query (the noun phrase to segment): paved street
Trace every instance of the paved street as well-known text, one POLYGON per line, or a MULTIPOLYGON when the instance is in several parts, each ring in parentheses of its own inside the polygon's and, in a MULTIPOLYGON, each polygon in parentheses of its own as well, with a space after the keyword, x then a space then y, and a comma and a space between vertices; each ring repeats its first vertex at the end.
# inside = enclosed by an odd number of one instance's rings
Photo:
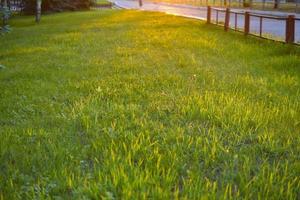
MULTIPOLYGON (((155 3, 147 1, 144 1, 142 7, 139 7, 138 1, 120 0, 115 0, 114 2, 117 6, 128 9, 139 9, 144 10, 164 12, 170 14, 171 14, 204 20, 206 20, 207 11, 206 7, 196 7, 187 5, 183 5, 164 3, 155 3)), ((285 30, 286 24, 285 20, 263 19, 262 26, 262 34, 275 39, 284 40, 285 36, 285 30)), ((237 15, 237 19, 235 20, 235 15, 231 13, 230 20, 230 26, 233 27, 235 26, 235 21, 238 29, 244 29, 244 17, 241 15, 237 15)), ((257 17, 250 17, 250 32, 253 33, 259 34, 260 24, 260 19, 257 17)), ((286 16, 290 14, 294 14, 298 18, 300 19, 300 14, 278 12, 274 11, 262 11, 252 10, 249 12, 253 13, 271 15, 282 16, 286 16)), ((300 44, 300 20, 296 20, 295 29, 295 40, 300 44)), ((218 18, 220 22, 224 21, 224 14, 220 12, 218 18)), ((216 20, 216 13, 214 10, 212 13, 212 20, 216 20)), ((232 11, 243 12, 246 10, 238 9, 232 9, 232 11)))

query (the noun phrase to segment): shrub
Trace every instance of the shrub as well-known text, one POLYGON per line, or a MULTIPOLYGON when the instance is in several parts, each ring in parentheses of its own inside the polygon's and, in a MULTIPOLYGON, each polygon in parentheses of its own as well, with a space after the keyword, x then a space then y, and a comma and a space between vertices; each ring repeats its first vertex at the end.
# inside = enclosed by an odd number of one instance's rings
MULTIPOLYGON (((68 10, 68 11, 72 11, 84 9, 89 9, 91 2, 91 0, 43 0, 42 7, 42 11, 45 12, 58 12, 68 10)), ((35 13, 36 5, 36 0, 23 0, 24 5, 24 9, 23 11, 27 14, 31 14, 35 13)))
POLYGON ((0 27, 0 33, 1 35, 5 33, 10 31, 10 28, 8 24, 8 20, 10 16, 10 12, 7 6, 2 6, 4 7, 0 7, 0 20, 2 21, 2 25, 0 27))

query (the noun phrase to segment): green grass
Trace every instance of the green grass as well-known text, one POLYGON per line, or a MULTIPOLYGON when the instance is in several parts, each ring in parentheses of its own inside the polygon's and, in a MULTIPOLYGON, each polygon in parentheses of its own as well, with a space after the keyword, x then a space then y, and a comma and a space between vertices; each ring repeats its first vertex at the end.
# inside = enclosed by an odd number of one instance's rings
POLYGON ((249 37, 233 32, 226 33, 219 27, 207 25, 203 22, 158 13, 131 11, 103 10, 99 11, 67 13, 44 16, 40 24, 35 26, 33 17, 17 17, 11 21, 13 32, 0 38, 0 64, 5 66, 0 72, 0 199, 186 199, 299 199, 300 195, 300 48, 249 37))
POLYGON ((99 5, 106 5, 110 3, 110 1, 106 0, 96 0, 96 4, 99 5))

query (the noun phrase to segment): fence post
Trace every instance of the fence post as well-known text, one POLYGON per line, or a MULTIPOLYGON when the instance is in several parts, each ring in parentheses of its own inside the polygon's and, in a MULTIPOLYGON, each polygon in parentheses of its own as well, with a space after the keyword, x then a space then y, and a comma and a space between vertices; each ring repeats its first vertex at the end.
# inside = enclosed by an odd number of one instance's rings
POLYGON ((244 29, 244 34, 247 35, 249 34, 250 26, 250 16, 249 12, 245 12, 245 16, 244 29))
POLYGON ((287 19, 286 20, 286 43, 294 43, 295 37, 295 16, 293 15, 288 15, 287 19))
POLYGON ((209 5, 207 8, 207 24, 210 24, 211 22, 211 8, 209 5))
POLYGON ((143 5, 143 4, 142 0, 139 0, 139 6, 142 7, 143 5))
POLYGON ((230 17, 230 9, 228 8, 227 7, 225 13, 225 17, 224 30, 227 31, 228 31, 229 27, 230 17))

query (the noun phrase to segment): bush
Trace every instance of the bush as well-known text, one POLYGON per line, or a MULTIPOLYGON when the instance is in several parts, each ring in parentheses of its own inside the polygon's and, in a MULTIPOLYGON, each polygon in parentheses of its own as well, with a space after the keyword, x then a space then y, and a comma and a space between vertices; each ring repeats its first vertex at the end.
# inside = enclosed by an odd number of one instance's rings
MULTIPOLYGON (((91 0, 43 0, 42 7, 42 11, 45 12, 58 12, 67 10, 68 11, 72 11, 85 9, 89 9, 89 8, 91 4, 91 0)), ((35 13, 36 5, 36 0, 23 0, 24 5, 24 9, 23 11, 27 14, 31 14, 35 13)))
POLYGON ((10 31, 10 28, 8 24, 8 20, 10 16, 11 13, 10 12, 7 6, 2 6, 4 7, 0 7, 0 19, 2 22, 2 26, 0 23, 0 33, 1 35, 5 33, 10 31))
POLYGON ((252 3, 252 0, 244 0, 243 3, 243 7, 247 8, 251 7, 252 3))

